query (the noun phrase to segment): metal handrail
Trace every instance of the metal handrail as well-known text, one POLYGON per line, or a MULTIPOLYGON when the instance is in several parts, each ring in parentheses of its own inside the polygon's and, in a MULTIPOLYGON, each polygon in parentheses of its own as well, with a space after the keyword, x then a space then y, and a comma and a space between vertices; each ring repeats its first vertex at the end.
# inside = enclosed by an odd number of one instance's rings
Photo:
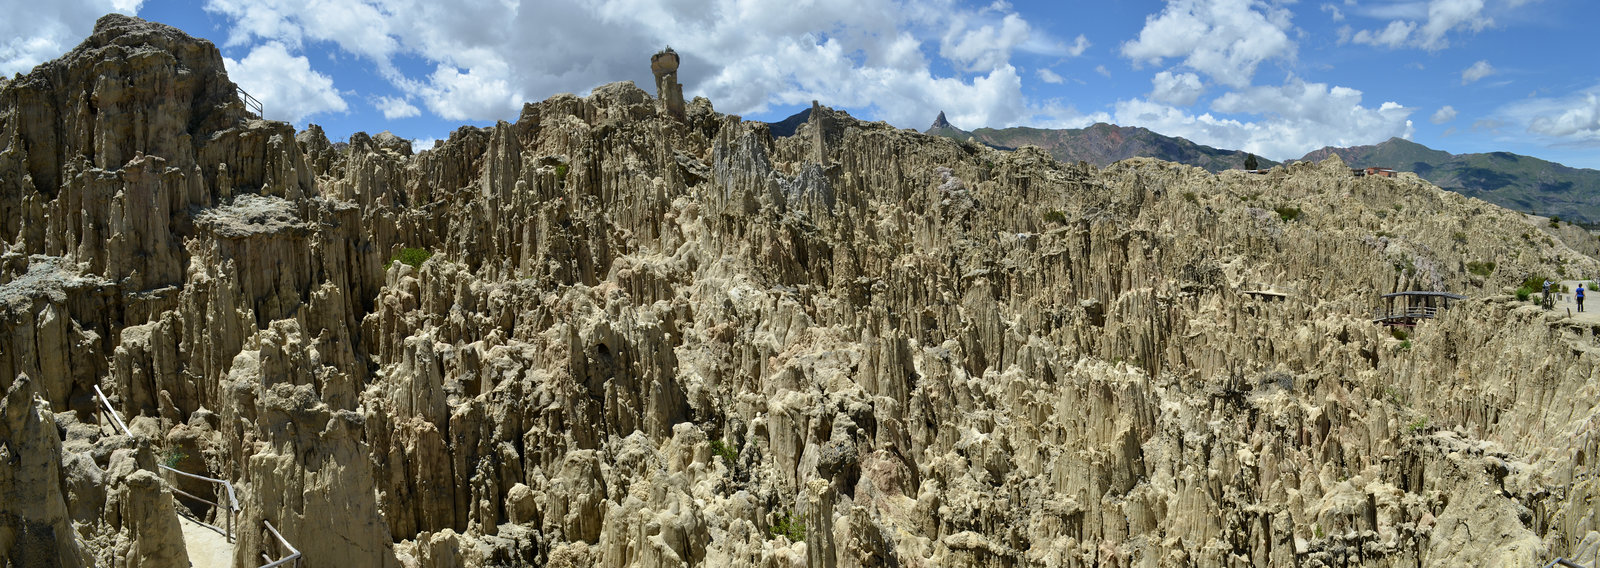
POLYGON ((109 415, 114 425, 118 427, 125 435, 131 437, 132 435, 127 427, 116 413, 114 409, 110 404, 108 399, 97 385, 92 385, 101 402, 104 409, 109 415))
POLYGON ((1373 313, 1373 319, 1382 319, 1404 317, 1415 317, 1430 318, 1437 317, 1443 308, 1433 307, 1412 307, 1403 309, 1391 310, 1378 310, 1373 313))
POLYGON ((211 483, 222 487, 230 503, 226 506, 189 493, 175 487, 170 488, 173 492, 225 510, 226 514, 225 527, 217 527, 196 519, 197 523, 222 532, 228 542, 232 542, 236 539, 231 530, 234 525, 234 518, 240 509, 236 495, 231 483, 225 480, 217 479, 184 472, 163 464, 157 466, 162 470, 194 479, 211 483))
POLYGON ((237 91, 248 110, 253 110, 258 117, 264 118, 264 108, 261 102, 257 99, 249 94, 240 87, 236 86, 237 91))
POLYGON ((291 561, 293 561, 296 568, 300 566, 301 553, 294 547, 272 526, 270 522, 263 520, 264 525, 283 547, 289 550, 290 554, 284 557, 274 561, 264 553, 261 554, 262 560, 269 562, 259 568, 275 568, 291 561))
POLYGON ((1586 568, 1585 566, 1581 565, 1562 557, 1563 558, 1558 558, 1545 565, 1543 568, 1553 568, 1557 566, 1561 566, 1567 568, 1586 568))
MULTIPOLYGON (((234 489, 231 483, 225 480, 202 476, 181 471, 163 464, 158 464, 158 469, 195 479, 221 485, 224 489, 230 505, 225 506, 181 490, 175 487, 171 487, 172 492, 227 510, 227 528, 221 528, 196 520, 201 525, 223 532, 227 541, 231 543, 236 540, 231 530, 236 516, 241 509, 234 489)), ((289 555, 275 561, 261 553, 262 559, 268 563, 259 568, 275 568, 292 561, 295 568, 299 568, 302 556, 300 551, 294 547, 273 527, 269 521, 263 520, 264 525, 283 547, 290 551, 289 555)), ((108 414, 112 422, 126 435, 132 437, 131 432, 120 418, 106 396, 96 384, 92 386, 101 403, 104 413, 108 414)))

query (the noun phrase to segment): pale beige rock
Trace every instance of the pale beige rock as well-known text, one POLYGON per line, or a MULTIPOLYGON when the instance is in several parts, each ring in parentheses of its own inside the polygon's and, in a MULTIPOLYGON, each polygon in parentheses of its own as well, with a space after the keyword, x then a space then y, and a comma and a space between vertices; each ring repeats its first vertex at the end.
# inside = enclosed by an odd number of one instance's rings
MULTIPOLYGON (((421 153, 388 132, 333 144, 321 130, 247 119, 212 47, 163 27, 113 15, 80 50, 0 89, 0 384, 8 394, 4 450, 37 446, 1 486, 27 521, 53 527, 49 542, 77 565, 155 564, 172 556, 162 485, 146 477, 158 451, 182 450, 181 470, 232 480, 243 503, 237 563, 284 552, 263 531, 269 520, 316 566, 1145 566, 1526 565, 1600 550, 1593 510, 1600 446, 1593 429, 1600 348, 1591 325, 1513 299, 1525 276, 1600 274, 1595 240, 1428 185, 1414 176, 1353 178, 1337 159, 1244 175, 1134 159, 1103 168, 1057 162, 1035 147, 1004 152, 863 122, 819 104, 795 136, 773 139, 767 126, 716 113, 708 101, 659 100, 628 82, 527 104, 516 122, 461 130, 421 153), (1383 292, 1443 289, 1472 297, 1401 338, 1367 319, 1383 292), (132 426, 135 440, 93 428, 96 384, 132 426), (171 100, 143 101, 181 63, 187 71, 171 100), (132 83, 98 82, 96 64, 132 83), (148 103, 167 114, 130 113, 148 103)), ((19 530, 0 527, 0 544, 21 543, 19 530)))

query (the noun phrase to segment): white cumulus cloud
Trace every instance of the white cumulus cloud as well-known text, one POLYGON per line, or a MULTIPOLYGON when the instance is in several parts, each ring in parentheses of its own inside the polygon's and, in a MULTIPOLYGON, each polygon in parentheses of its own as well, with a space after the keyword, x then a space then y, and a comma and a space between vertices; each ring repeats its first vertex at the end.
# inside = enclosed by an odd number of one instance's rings
POLYGON ((1259 64, 1272 59, 1293 60, 1297 52, 1297 44, 1289 38, 1291 13, 1282 7, 1257 0, 1169 0, 1161 14, 1149 16, 1137 38, 1122 45, 1122 54, 1136 62, 1159 64, 1166 58, 1181 58, 1184 65, 1205 74, 1218 83, 1242 88, 1250 83, 1259 64))
POLYGON ((746 2, 735 0, 548 0, 535 3, 518 0, 466 0, 446 4, 422 0, 207 0, 206 9, 227 19, 231 43, 243 45, 266 39, 292 47, 313 41, 334 43, 346 52, 367 59, 410 101, 445 119, 489 120, 514 118, 522 103, 564 92, 581 93, 606 82, 627 79, 653 91, 647 56, 670 44, 683 58, 679 76, 688 96, 707 96, 723 111, 741 114, 763 113, 774 107, 808 105, 813 98, 835 107, 847 107, 899 125, 919 126, 940 110, 975 125, 1008 126, 1035 119, 1059 119, 1048 105, 1033 106, 1022 94, 1013 54, 1022 53, 1072 57, 1091 47, 1086 36, 1064 42, 1036 28, 1004 2, 974 8, 947 0, 908 4, 893 0, 818 0, 811 2, 746 2), (955 77, 935 70, 956 68, 955 77))
POLYGON ((1497 72, 1490 63, 1485 60, 1480 60, 1461 72, 1463 86, 1477 81, 1497 72))
POLYGON ((1360 30, 1353 35, 1350 40, 1355 43, 1394 48, 1402 47, 1406 45, 1417 26, 1415 22, 1395 20, 1390 22, 1384 29, 1378 31, 1360 30))
MULTIPOLYGON (((1353 42, 1391 48, 1414 47, 1437 52, 1450 46, 1449 33, 1461 31, 1478 32, 1494 24, 1484 0, 1427 0, 1380 4, 1365 9, 1368 15, 1392 20, 1382 30, 1360 30, 1348 39, 1353 42)), ((1504 0, 1503 5, 1506 9, 1515 8, 1527 0, 1504 0)))
POLYGON ((1449 105, 1442 107, 1431 116, 1430 121, 1434 124, 1443 124, 1454 120, 1458 114, 1455 108, 1449 105))
POLYGON ((1510 104, 1497 111, 1497 125, 1504 126, 1512 125, 1521 126, 1526 132, 1545 138, 1547 143, 1554 145, 1593 147, 1600 146, 1600 84, 1582 91, 1559 97, 1534 97, 1510 104))
POLYGON ((1185 73, 1175 74, 1169 71, 1163 71, 1156 74, 1152 81, 1153 88, 1149 97, 1153 100, 1177 106, 1191 106, 1204 92, 1204 88, 1199 77, 1193 73, 1185 73))
POLYGON ((1080 34, 1076 38, 1072 46, 1066 50, 1067 55, 1074 57, 1081 56, 1091 45, 1091 44, 1085 35, 1080 34))
POLYGON ((347 111, 348 105, 334 87, 332 78, 312 70, 306 57, 290 54, 284 44, 273 41, 256 47, 242 60, 224 59, 229 78, 263 103, 265 118, 300 123, 304 118, 318 113, 347 111))
POLYGON ((374 106, 381 111, 385 118, 391 120, 403 118, 416 117, 421 115, 421 110, 408 102, 404 98, 383 96, 374 101, 374 106))
POLYGON ((1036 70, 1036 74, 1041 81, 1052 84, 1062 84, 1065 79, 1055 72, 1048 68, 1040 68, 1036 70))
POLYGON ((940 55, 962 66, 964 70, 975 71, 992 69, 1008 61, 1012 50, 1029 39, 1029 25, 1017 14, 1008 14, 997 25, 983 24, 973 28, 966 28, 958 21, 945 36, 940 47, 940 55))
POLYGON ((60 56, 75 46, 91 33, 95 22, 100 16, 113 12, 129 15, 135 14, 142 4, 142 0, 52 0, 43 2, 28 0, 0 0, 0 46, 0 75, 8 77, 18 73, 29 73, 36 65, 60 56))
POLYGON ((1292 78, 1279 86, 1261 86, 1225 93, 1212 102, 1211 109, 1221 113, 1251 116, 1249 120, 1219 117, 1211 113, 1195 114, 1167 104, 1139 99, 1117 102, 1115 116, 1119 124, 1137 124, 1165 134, 1181 136, 1200 143, 1225 148, 1241 149, 1280 160, 1297 158, 1323 146, 1348 146, 1374 143, 1392 137, 1410 137, 1415 130, 1408 116, 1415 110, 1392 102, 1386 102, 1373 109, 1362 104, 1362 93, 1358 90, 1292 78))

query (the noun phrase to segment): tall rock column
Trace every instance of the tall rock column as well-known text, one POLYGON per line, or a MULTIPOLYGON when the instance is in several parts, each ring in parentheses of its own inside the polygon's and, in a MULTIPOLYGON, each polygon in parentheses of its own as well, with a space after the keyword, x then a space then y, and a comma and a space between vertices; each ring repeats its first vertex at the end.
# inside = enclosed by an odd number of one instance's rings
POLYGON ((657 88, 657 97, 665 104, 668 114, 682 122, 686 118, 682 87, 677 80, 677 71, 680 60, 675 51, 669 47, 651 57, 651 68, 656 80, 657 88))

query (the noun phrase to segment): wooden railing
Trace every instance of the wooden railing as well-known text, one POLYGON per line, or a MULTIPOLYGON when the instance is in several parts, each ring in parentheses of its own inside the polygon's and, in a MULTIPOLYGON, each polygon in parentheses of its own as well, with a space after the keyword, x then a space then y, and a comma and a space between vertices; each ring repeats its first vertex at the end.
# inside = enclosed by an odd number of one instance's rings
MULTIPOLYGON (((223 533, 230 544, 236 540, 232 533, 233 521, 240 510, 239 503, 232 485, 227 481, 183 472, 163 464, 157 466, 160 470, 220 485, 223 491, 219 493, 227 496, 229 505, 225 506, 183 491, 174 486, 170 489, 176 493, 216 507, 225 509, 227 515, 226 528, 219 528, 202 521, 195 521, 200 524, 223 533)), ((289 551, 287 555, 277 560, 273 560, 264 553, 260 554, 267 564, 258 568, 276 568, 292 562, 295 568, 300 568, 302 555, 272 525, 269 521, 263 520, 263 524, 281 547, 289 551)), ((100 412, 108 416, 108 421, 117 427, 122 434, 131 438, 133 435, 99 387, 95 384, 93 388, 100 403, 101 408, 100 412)))

